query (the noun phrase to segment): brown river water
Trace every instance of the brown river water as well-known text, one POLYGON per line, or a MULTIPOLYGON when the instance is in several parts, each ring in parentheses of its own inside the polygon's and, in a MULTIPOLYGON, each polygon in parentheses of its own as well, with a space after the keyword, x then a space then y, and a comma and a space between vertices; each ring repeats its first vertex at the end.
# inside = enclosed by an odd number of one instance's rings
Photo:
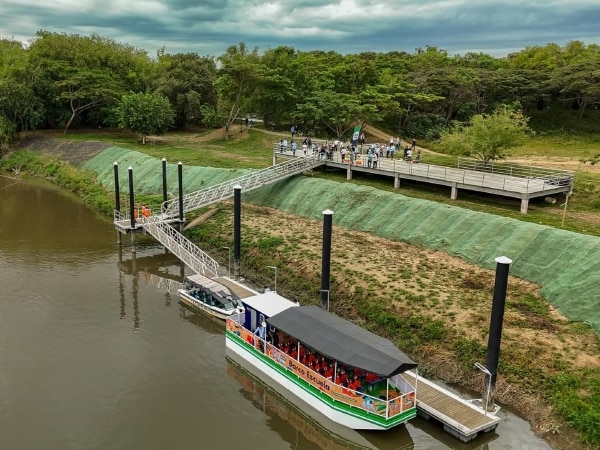
POLYGON ((466 445, 444 433, 440 426, 417 419, 388 432, 333 435, 276 394, 273 390, 225 357, 224 323, 191 313, 178 302, 176 291, 165 288, 165 280, 181 281, 187 269, 150 237, 139 236, 135 259, 128 244, 120 251, 113 226, 70 195, 40 180, 21 181, 0 176, 0 449, 32 450, 95 449, 225 449, 244 448, 309 450, 355 448, 408 449, 544 449, 551 448, 533 435, 527 422, 503 409, 498 429, 466 445))

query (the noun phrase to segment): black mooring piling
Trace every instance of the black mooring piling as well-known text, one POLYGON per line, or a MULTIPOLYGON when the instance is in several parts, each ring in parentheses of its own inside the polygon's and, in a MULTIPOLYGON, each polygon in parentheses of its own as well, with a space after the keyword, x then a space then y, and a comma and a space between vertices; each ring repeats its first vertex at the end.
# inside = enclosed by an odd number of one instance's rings
POLYGON ((495 258, 497 264, 491 314, 487 353, 486 366, 488 372, 485 376, 484 390, 485 394, 482 402, 490 409, 494 407, 494 394, 498 368, 503 321, 505 306, 509 271, 512 260, 504 256, 495 258))
POLYGON ((115 201, 115 209, 116 211, 120 211, 121 207, 120 206, 120 196, 119 175, 118 162, 115 161, 113 165, 114 171, 114 179, 115 201))
POLYGON ((134 194, 133 170, 133 169, 130 165, 128 171, 129 190, 130 212, 130 225, 131 229, 136 229, 136 214, 134 194))
POLYGON ((323 213, 323 233, 322 256, 322 267, 321 274, 322 272, 320 295, 321 306, 325 309, 329 310, 330 292, 330 266, 331 254, 332 232, 332 223, 333 211, 329 210, 325 210, 323 213))
POLYGON ((183 199, 183 178, 182 161, 178 162, 178 178, 179 200, 179 217, 180 227, 183 227, 184 218, 183 199))
POLYGON ((129 187, 130 209, 130 221, 131 228, 130 232, 132 248, 132 254, 136 253, 135 241, 136 219, 137 211, 135 207, 134 190, 133 173, 133 169, 130 165, 128 169, 129 187))
POLYGON ((164 158, 162 158, 162 187, 163 199, 163 203, 167 201, 168 200, 167 195, 167 160, 164 158))
POLYGON ((241 185, 236 185, 233 187, 234 191, 234 278, 239 278, 240 276, 241 243, 241 192, 242 188, 241 185))

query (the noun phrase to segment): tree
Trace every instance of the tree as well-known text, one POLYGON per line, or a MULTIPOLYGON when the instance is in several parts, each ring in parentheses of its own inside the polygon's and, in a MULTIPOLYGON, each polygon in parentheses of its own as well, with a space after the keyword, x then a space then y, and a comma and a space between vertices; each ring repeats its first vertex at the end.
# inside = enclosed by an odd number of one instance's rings
POLYGON ((231 125, 234 124, 240 113, 248 104, 252 95, 253 88, 257 82, 259 62, 258 49, 254 48, 252 52, 249 53, 245 43, 241 42, 238 46, 231 46, 227 49, 225 54, 221 55, 218 59, 221 64, 219 76, 215 82, 220 98, 219 109, 228 111, 225 123, 225 137, 228 137, 231 125))
MULTIPOLYGON (((104 108, 107 113, 127 91, 141 91, 148 83, 146 77, 148 70, 142 63, 147 59, 146 54, 133 48, 96 35, 86 37, 70 34, 62 34, 39 31, 36 40, 29 46, 30 70, 37 75, 34 86, 36 93, 42 100, 47 111, 51 111, 55 120, 64 124, 66 132, 78 120, 85 122, 90 111, 104 108)), ((100 116, 95 120, 104 120, 100 116)))
POLYGON ((177 128, 183 128, 189 124, 200 124, 202 120, 201 107, 205 104, 216 106, 217 96, 214 84, 217 68, 213 57, 200 57, 196 53, 178 54, 173 55, 159 55, 159 65, 161 72, 155 92, 165 95, 169 99, 175 110, 176 115, 175 124, 177 128))
POLYGON ((9 147, 16 139, 16 132, 15 125, 8 119, 4 116, 0 114, 0 151, 2 151, 9 147))
POLYGON ((589 106, 600 102, 600 56, 593 60, 587 60, 574 63, 555 71, 551 81, 552 86, 560 89, 560 93, 566 96, 565 101, 576 101, 579 109, 579 120, 581 120, 585 109, 589 106))
POLYGON ((522 112, 505 105, 491 114, 474 115, 468 124, 454 123, 449 131, 442 133, 441 140, 441 145, 452 154, 471 156, 479 159, 486 163, 493 160, 502 159, 508 155, 507 151, 521 144, 525 139, 529 130, 527 125, 528 119, 522 112))
POLYGON ((311 121, 324 124, 327 128, 335 133, 337 139, 341 139, 344 134, 354 127, 355 123, 360 115, 361 107, 357 97, 347 94, 340 94, 330 90, 325 90, 317 92, 314 96, 306 98, 304 103, 298 105, 297 109, 298 113, 298 117, 307 123, 311 121))
POLYGON ((169 101, 166 97, 158 94, 137 93, 123 96, 119 105, 116 110, 116 114, 119 123, 119 127, 131 130, 142 135, 142 143, 146 144, 146 137, 150 135, 159 135, 164 133, 174 122, 174 114, 169 101))

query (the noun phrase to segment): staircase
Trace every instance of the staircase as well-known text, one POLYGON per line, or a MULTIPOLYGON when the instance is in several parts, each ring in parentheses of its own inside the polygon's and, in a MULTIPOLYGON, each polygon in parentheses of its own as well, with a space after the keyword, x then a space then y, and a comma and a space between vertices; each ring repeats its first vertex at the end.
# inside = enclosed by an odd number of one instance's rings
MULTIPOLYGON (((264 169, 254 171, 235 179, 188 194, 183 196, 183 211, 187 212, 234 197, 234 186, 240 185, 242 192, 247 192, 314 168, 322 165, 326 162, 313 157, 299 157, 264 169)), ((167 223, 179 217, 179 199, 174 199, 165 203, 161 214, 145 217, 139 213, 137 220, 137 224, 142 226, 147 233, 151 235, 189 267, 197 273, 207 276, 219 277, 219 265, 216 261, 167 223)), ((130 229, 130 223, 129 214, 115 211, 114 221, 117 229, 123 232, 130 229)))
MULTIPOLYGON (((183 211, 188 212, 233 197, 233 190, 236 185, 241 186, 242 192, 247 192, 259 188, 263 186, 317 167, 324 164, 326 162, 313 157, 298 157, 277 165, 255 171, 229 181, 224 182, 183 196, 183 211)), ((163 211, 163 216, 171 218, 177 217, 179 213, 179 199, 174 199, 167 202, 163 211)))
POLYGON ((145 231, 151 235, 189 267, 197 273, 207 276, 219 276, 219 265, 217 261, 212 258, 168 224, 163 222, 161 216, 153 216, 155 217, 141 218, 137 220, 143 224, 145 231))

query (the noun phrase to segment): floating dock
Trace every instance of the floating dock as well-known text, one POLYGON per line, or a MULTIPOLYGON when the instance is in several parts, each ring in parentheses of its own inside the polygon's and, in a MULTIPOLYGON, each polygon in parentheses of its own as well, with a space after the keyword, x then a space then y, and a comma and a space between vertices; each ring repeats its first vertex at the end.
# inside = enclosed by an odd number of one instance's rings
POLYGON ((423 418, 427 420, 434 418, 442 423, 446 432, 465 442, 469 442, 476 438, 478 434, 494 431, 500 421, 500 417, 488 412, 469 401, 422 377, 417 377, 411 370, 400 374, 406 381, 416 387, 417 413, 423 418))

